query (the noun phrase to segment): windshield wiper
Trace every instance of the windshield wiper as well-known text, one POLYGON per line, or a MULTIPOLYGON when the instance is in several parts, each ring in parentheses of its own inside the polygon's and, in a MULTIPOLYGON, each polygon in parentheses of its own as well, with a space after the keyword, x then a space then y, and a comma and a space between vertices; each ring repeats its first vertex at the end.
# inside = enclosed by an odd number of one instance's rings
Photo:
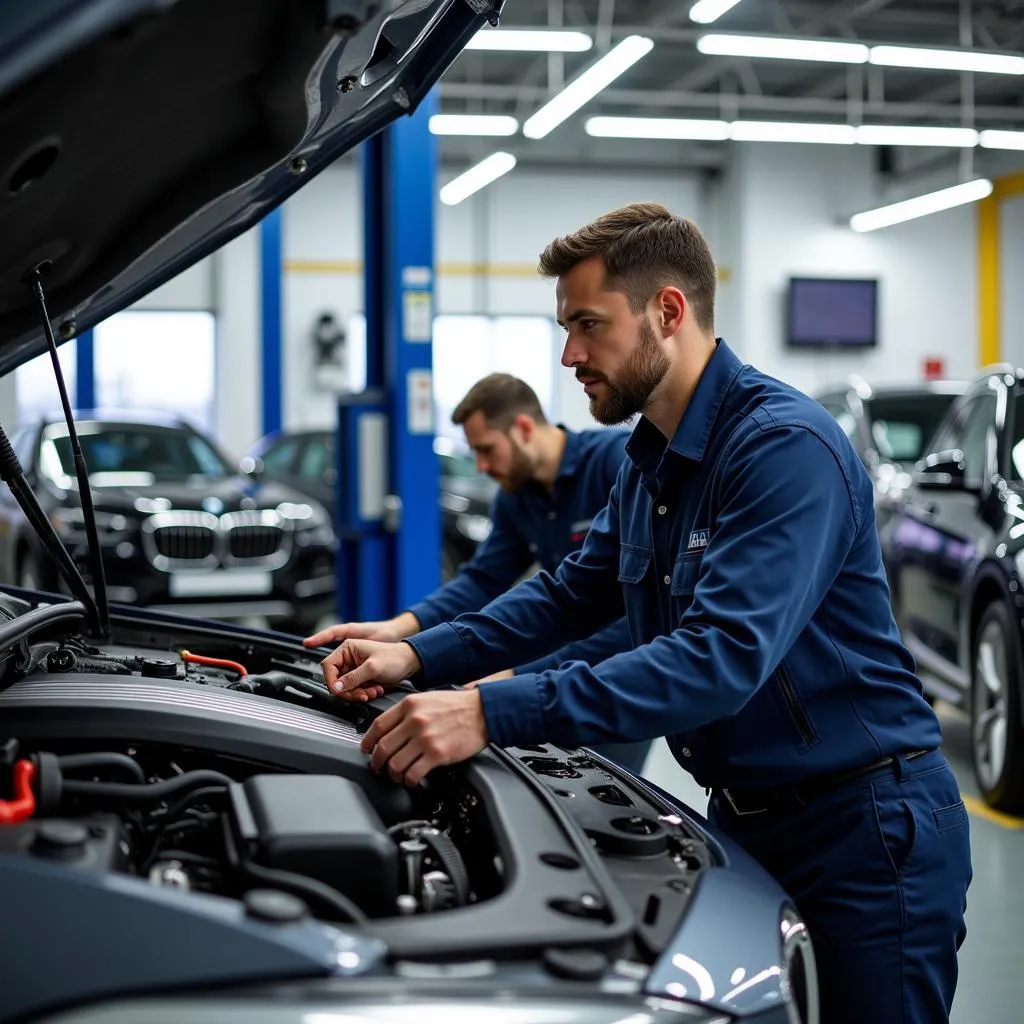
POLYGON ((55 338, 46 307, 40 267, 36 266, 24 279, 34 293, 53 366, 71 442, 87 539, 93 590, 91 594, 80 571, 25 478, 23 469, 6 433, 0 425, 0 473, 37 534, 47 553, 54 559, 73 595, 84 605, 95 633, 99 639, 108 639, 110 634, 109 606, 106 592, 105 577, 87 468, 75 425, 58 356, 55 338))

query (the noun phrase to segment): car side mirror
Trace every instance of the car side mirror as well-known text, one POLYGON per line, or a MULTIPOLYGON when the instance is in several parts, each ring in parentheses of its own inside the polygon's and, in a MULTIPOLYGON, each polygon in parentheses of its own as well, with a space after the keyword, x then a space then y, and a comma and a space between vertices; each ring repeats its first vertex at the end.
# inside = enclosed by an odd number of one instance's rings
POLYGON ((965 473, 964 452, 958 449, 950 449, 931 454, 916 464, 913 479, 916 486, 922 489, 939 490, 965 490, 965 473))
POLYGON ((258 479, 263 474, 265 467, 261 458, 249 456, 244 456, 239 463, 239 469, 242 474, 258 479))

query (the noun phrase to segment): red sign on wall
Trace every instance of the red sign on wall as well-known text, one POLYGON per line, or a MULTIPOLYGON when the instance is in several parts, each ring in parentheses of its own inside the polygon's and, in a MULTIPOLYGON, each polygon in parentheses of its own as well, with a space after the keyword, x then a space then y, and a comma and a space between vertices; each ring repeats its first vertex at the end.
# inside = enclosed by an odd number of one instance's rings
POLYGON ((945 376, 945 364, 944 359, 936 357, 926 357, 923 362, 924 379, 927 381, 940 380, 945 376))

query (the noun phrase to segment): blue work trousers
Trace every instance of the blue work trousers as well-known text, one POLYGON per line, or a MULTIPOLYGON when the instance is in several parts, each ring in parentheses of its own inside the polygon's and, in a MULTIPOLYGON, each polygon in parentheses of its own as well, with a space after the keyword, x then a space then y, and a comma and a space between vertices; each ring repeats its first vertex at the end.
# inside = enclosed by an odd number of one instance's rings
POLYGON ((737 815, 720 793, 711 797, 709 819, 761 863, 793 899, 811 934, 817 966, 822 1024, 940 1024, 947 1022, 958 978, 958 953, 966 934, 964 915, 972 872, 968 820, 957 783, 941 750, 909 760, 899 757, 896 764, 826 792, 794 812, 737 815))

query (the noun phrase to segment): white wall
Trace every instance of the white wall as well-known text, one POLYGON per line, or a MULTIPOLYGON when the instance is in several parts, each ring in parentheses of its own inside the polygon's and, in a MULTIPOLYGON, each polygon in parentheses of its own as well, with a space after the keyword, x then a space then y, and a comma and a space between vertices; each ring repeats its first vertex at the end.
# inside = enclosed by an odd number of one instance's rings
POLYGON ((976 368, 977 332, 975 210, 965 207, 871 233, 857 234, 846 225, 850 214, 884 202, 875 188, 870 148, 752 144, 739 149, 732 179, 718 199, 741 213, 732 282, 723 288, 724 308, 732 321, 730 343, 749 361, 804 390, 812 391, 857 372, 869 380, 913 381, 922 379, 924 357, 943 357, 949 376, 969 375, 976 368), (879 345, 875 350, 850 353, 795 353, 784 348, 784 300, 787 277, 805 274, 809 276, 866 276, 880 278, 879 345))

